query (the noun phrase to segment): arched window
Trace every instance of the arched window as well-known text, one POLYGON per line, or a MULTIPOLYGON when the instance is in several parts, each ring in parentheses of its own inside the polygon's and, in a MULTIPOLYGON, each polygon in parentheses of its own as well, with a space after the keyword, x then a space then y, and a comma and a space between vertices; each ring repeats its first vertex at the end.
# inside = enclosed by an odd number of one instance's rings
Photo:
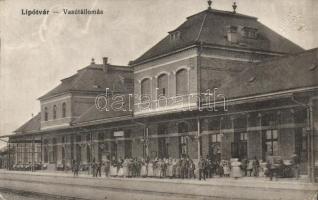
POLYGON ((150 96, 151 94, 151 82, 149 78, 146 78, 142 80, 141 83, 141 98, 142 102, 144 101, 148 101, 152 98, 150 96))
POLYGON ((186 95, 188 94, 188 73, 186 69, 180 69, 180 70, 176 72, 176 94, 177 96, 186 95))
POLYGON ((48 121, 48 110, 46 106, 44 109, 44 121, 48 121))
POLYGON ((157 89, 157 94, 158 98, 160 96, 167 96, 168 94, 168 75, 166 74, 162 74, 158 77, 157 81, 158 91, 157 89))
POLYGON ((57 110, 57 106, 55 104, 53 107, 53 119, 56 119, 57 110))
POLYGON ((65 101, 62 105, 62 117, 65 118, 66 116, 66 105, 65 101))

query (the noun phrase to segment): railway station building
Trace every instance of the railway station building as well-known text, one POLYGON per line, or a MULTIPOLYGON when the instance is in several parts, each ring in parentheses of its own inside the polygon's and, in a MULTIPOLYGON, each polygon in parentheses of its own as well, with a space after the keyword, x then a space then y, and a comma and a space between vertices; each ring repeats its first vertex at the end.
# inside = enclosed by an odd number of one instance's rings
POLYGON ((185 155, 195 160, 202 156, 214 156, 220 159, 243 158, 251 159, 255 157, 265 160, 268 155, 280 156, 284 159, 288 159, 296 152, 301 158, 301 173, 313 179, 315 165, 318 161, 318 49, 305 50, 261 23, 257 18, 232 11, 215 10, 210 7, 205 10, 188 17, 183 24, 171 31, 160 41, 138 58, 132 61, 126 66, 118 66, 110 64, 105 56, 101 65, 92 60, 89 65, 81 69, 73 76, 63 79, 58 86, 39 98, 41 106, 39 113, 15 131, 9 140, 9 158, 11 165, 33 163, 46 164, 51 171, 71 165, 72 160, 78 160, 84 165, 89 165, 93 159, 103 160, 107 157, 114 158, 122 157, 179 158, 185 155))

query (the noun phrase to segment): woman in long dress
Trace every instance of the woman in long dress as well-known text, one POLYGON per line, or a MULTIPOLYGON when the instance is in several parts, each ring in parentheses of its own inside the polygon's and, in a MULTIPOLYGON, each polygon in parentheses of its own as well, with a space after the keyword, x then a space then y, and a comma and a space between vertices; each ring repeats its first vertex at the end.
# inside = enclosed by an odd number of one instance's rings
POLYGON ((154 176, 153 163, 152 161, 149 161, 148 168, 148 177, 153 177, 154 176))
POLYGON ((241 164, 242 163, 237 160, 239 159, 234 159, 232 163, 231 164, 232 169, 231 171, 232 177, 236 179, 242 177, 241 164))
POLYGON ((121 159, 120 158, 118 162, 117 169, 118 169, 117 176, 122 177, 123 175, 123 160, 121 159))
POLYGON ((176 172, 175 176, 176 178, 180 178, 181 176, 181 162, 179 158, 176 163, 176 172))
POLYGON ((170 158, 167 163, 167 176, 170 178, 174 177, 173 176, 173 168, 172 159, 170 158))
POLYGON ((124 177, 128 177, 129 175, 129 167, 130 163, 129 159, 125 159, 123 163, 123 165, 122 170, 123 168, 122 172, 122 176, 124 177))
POLYGON ((141 177, 147 177, 148 175, 147 164, 143 159, 141 162, 142 166, 141 167, 141 177))
POLYGON ((176 175, 177 161, 175 158, 172 162, 172 177, 176 178, 177 176, 176 175))
POLYGON ((114 159, 111 163, 110 172, 110 176, 114 177, 117 176, 117 163, 114 159))
POLYGON ((159 161, 156 157, 153 163, 153 176, 155 177, 159 177, 159 173, 158 168, 159 168, 158 163, 159 161))

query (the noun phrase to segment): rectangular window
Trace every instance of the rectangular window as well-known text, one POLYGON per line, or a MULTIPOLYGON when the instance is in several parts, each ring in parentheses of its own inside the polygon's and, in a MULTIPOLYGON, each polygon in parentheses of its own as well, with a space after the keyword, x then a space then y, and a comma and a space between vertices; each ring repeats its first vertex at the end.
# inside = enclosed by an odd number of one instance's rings
POLYGON ((211 141, 212 145, 214 143, 220 143, 221 141, 221 137, 220 133, 214 133, 216 134, 212 134, 211 137, 211 141))
POLYGON ((248 136, 246 132, 242 132, 244 133, 240 133, 240 141, 247 141, 247 138, 248 136))
POLYGON ((243 30, 243 36, 246 38, 254 39, 257 38, 257 29, 248 27, 244 27, 243 30))
POLYGON ((278 131, 276 130, 267 130, 265 133, 265 150, 267 154, 275 156, 278 155, 278 131))
POLYGON ((187 155, 188 153, 187 138, 187 136, 181 136, 180 140, 181 150, 181 155, 187 155))
POLYGON ((229 31, 231 33, 237 33, 238 29, 238 27, 236 26, 229 26, 228 32, 229 31))

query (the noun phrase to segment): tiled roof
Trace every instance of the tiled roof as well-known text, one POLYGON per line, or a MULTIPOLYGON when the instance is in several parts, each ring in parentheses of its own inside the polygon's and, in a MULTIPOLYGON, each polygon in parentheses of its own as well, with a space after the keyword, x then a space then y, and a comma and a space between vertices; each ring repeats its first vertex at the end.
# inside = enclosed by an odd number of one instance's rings
POLYGON ((133 65, 141 63, 153 58, 167 54, 193 45, 197 45, 201 43, 222 46, 239 48, 285 53, 294 53, 301 52, 303 49, 287 39, 273 31, 261 23, 257 21, 257 18, 230 12, 211 9, 207 9, 197 14, 190 16, 183 24, 173 31, 169 32, 172 33, 178 31, 180 32, 180 39, 171 39, 169 35, 167 36, 138 58, 129 64, 133 65), (234 26, 240 26, 254 28, 258 30, 258 39, 244 39, 244 45, 230 43, 226 38, 226 29, 229 25, 234 26))
POLYGON ((318 86, 318 49, 313 49, 295 55, 291 55, 278 58, 257 64, 256 66, 248 68, 229 81, 225 83, 219 88, 219 92, 225 95, 229 99, 251 96, 295 89, 318 86))
POLYGON ((32 118, 27 122, 20 127, 16 130, 14 132, 18 134, 28 133, 33 132, 40 131, 40 123, 41 117, 39 112, 37 115, 32 118))
POLYGON ((121 66, 108 65, 109 69, 106 73, 103 70, 103 65, 99 64, 92 64, 80 70, 74 75, 70 77, 63 79, 59 85, 55 88, 39 98, 40 100, 47 98, 67 92, 77 91, 82 92, 104 92, 106 88, 113 88, 113 83, 120 81, 128 81, 132 79, 132 74, 130 68, 121 66))

